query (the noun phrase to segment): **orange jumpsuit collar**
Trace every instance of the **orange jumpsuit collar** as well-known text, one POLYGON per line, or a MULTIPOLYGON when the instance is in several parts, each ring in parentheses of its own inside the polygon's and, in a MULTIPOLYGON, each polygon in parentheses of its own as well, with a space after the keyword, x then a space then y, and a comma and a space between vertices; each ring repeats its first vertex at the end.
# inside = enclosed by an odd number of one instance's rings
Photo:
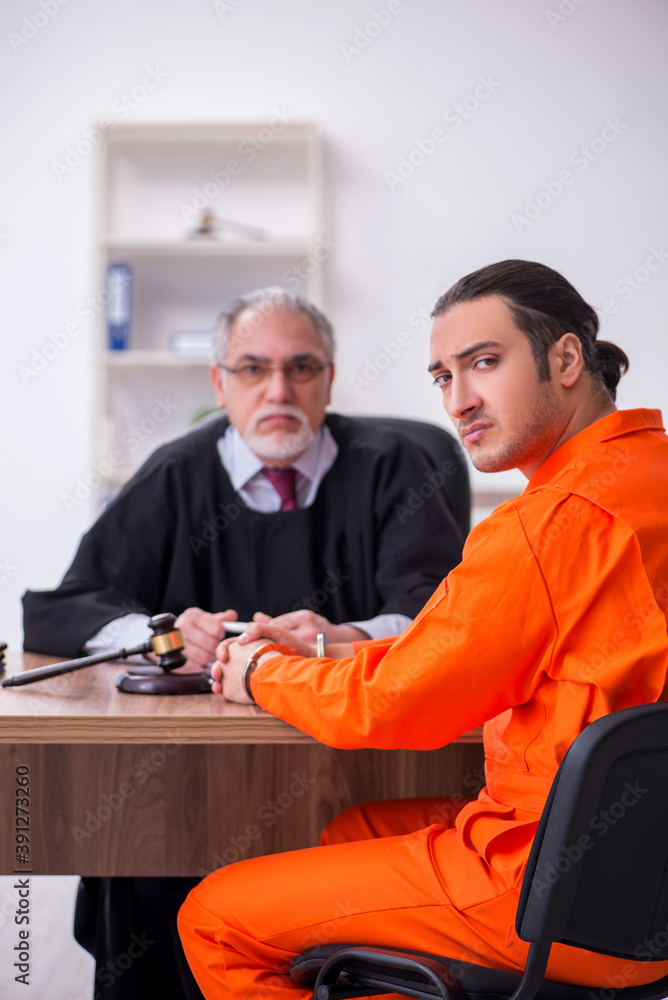
POLYGON ((588 426, 570 438, 545 459, 528 482, 524 492, 542 486, 554 483, 562 470, 567 468, 594 445, 641 429, 664 431, 661 410, 638 408, 630 410, 617 410, 588 426))

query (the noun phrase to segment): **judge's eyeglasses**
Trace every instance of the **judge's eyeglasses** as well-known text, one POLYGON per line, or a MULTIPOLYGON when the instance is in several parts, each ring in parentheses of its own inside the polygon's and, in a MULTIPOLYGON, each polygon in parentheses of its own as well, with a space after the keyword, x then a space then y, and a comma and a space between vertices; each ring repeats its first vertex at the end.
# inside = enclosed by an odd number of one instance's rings
POLYGON ((284 376, 288 381, 299 384, 309 382, 316 378, 321 372, 331 366, 331 361, 320 364, 312 360, 305 359, 292 361, 282 365, 271 365, 261 362, 247 362, 239 367, 233 368, 222 364, 218 366, 223 370, 238 377, 241 382, 246 385, 256 385, 270 376, 273 371, 282 371, 284 376))

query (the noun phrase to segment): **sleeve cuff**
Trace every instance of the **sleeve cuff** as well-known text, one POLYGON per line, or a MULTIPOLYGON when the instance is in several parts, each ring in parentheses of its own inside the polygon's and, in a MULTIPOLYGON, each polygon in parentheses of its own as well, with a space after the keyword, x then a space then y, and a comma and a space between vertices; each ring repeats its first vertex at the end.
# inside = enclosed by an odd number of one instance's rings
MULTIPOLYGON (((83 645, 84 653, 93 654, 135 646, 147 641, 150 637, 151 633, 148 626, 149 616, 137 613, 132 613, 111 621, 104 626, 83 645)), ((145 662, 143 657, 130 657, 129 661, 145 662)))
POLYGON ((397 613, 388 613, 379 615, 367 621, 357 621, 341 623, 355 627, 367 633, 370 639, 379 639, 398 635, 407 629, 413 619, 405 615, 397 613))

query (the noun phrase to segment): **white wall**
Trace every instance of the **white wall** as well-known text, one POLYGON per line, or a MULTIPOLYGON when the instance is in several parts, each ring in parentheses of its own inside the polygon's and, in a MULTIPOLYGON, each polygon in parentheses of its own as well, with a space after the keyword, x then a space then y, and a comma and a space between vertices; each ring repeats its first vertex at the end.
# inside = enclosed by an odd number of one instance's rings
MULTIPOLYGON (((340 348, 335 406, 346 411, 394 413, 443 420, 437 392, 427 385, 427 324, 415 325, 417 309, 427 309, 445 285, 482 264, 509 257, 535 258, 561 270, 592 303, 618 309, 605 324, 605 335, 623 345, 633 364, 618 396, 622 406, 666 405, 668 348, 664 327, 668 303, 668 268, 639 272, 635 290, 625 279, 668 242, 665 187, 668 4, 658 0, 393 0, 390 22, 355 52, 373 12, 388 10, 388 0, 219 0, 48 0, 2 0, 0 17, 3 156, 0 210, 1 320, 3 391, 0 403, 4 483, 0 496, 0 636, 18 648, 21 641, 19 598, 24 588, 55 585, 93 513, 83 506, 67 513, 60 495, 91 470, 91 330, 88 326, 28 384, 19 374, 56 332, 77 316, 77 306, 95 290, 92 257, 94 191, 93 156, 59 180, 52 166, 153 66, 167 77, 129 116, 131 121, 262 120, 278 107, 321 126, 327 140, 327 231, 339 246, 326 266, 326 306, 338 329, 340 348), (413 334, 412 344, 370 384, 357 392, 349 376, 364 376, 365 364, 406 329, 413 334), (521 232, 511 219, 566 169, 574 180, 521 232), (446 137, 410 176, 391 187, 386 176, 438 127, 446 137), (475 92, 482 77, 493 91, 466 120, 444 115, 475 92), (597 155, 607 118, 619 123, 620 134, 597 155), (576 150, 593 143, 594 162, 587 163, 576 150), (14 36, 31 29, 30 20, 40 25, 28 42, 14 36)), ((521 489, 522 478, 511 472, 500 481, 521 489)))
MULTIPOLYGON (((263 119, 278 107, 321 126, 327 142, 327 231, 339 245, 326 266, 326 303, 341 339, 335 406, 347 411, 394 412, 443 420, 439 399, 425 377, 427 323, 417 317, 449 282, 483 263, 514 256, 540 260, 562 270, 596 306, 612 299, 618 311, 606 322, 606 334, 626 348, 633 365, 620 390, 621 405, 664 404, 667 392, 663 375, 668 349, 661 327, 668 293, 665 267, 634 289, 625 281, 666 238, 664 105, 668 8, 661 0, 472 0, 393 0, 394 14, 367 44, 359 29, 388 4, 349 0, 334 4, 273 0, 164 0, 46 3, 58 11, 41 27, 47 16, 36 3, 7 0, 2 4, 3 192, 0 221, 3 292, 0 304, 4 378, 2 417, 5 487, 0 498, 0 636, 20 645, 19 597, 24 588, 55 585, 94 511, 83 505, 67 512, 60 496, 91 470, 91 329, 89 325, 39 373, 27 380, 20 373, 56 332, 77 317, 77 306, 93 291, 94 156, 60 179, 52 166, 153 66, 167 76, 129 116, 132 121, 263 119), (511 219, 566 169, 574 181, 520 233, 511 219), (447 137, 411 175, 392 186, 387 176, 438 127, 447 137), (350 380, 374 372, 366 366, 403 330, 413 334, 412 345, 365 387, 350 380), (448 111, 474 93, 482 77, 493 91, 466 120, 448 111), (621 133, 607 145, 596 142, 609 118, 620 123, 621 133), (591 143, 606 150, 589 163, 575 151, 591 143)), ((501 482, 522 487, 519 473, 506 473, 501 482)), ((475 484, 490 487, 492 477, 475 474, 475 484)))

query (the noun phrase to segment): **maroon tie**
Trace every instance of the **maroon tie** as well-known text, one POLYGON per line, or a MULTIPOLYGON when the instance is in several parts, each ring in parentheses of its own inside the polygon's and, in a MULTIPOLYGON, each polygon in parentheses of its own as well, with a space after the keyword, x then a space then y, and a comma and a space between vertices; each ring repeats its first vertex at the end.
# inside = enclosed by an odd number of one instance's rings
POLYGON ((295 490, 295 479, 296 473, 293 468, 279 469, 265 467, 262 471, 272 484, 281 499, 281 511, 291 511, 297 509, 297 504, 295 490))

